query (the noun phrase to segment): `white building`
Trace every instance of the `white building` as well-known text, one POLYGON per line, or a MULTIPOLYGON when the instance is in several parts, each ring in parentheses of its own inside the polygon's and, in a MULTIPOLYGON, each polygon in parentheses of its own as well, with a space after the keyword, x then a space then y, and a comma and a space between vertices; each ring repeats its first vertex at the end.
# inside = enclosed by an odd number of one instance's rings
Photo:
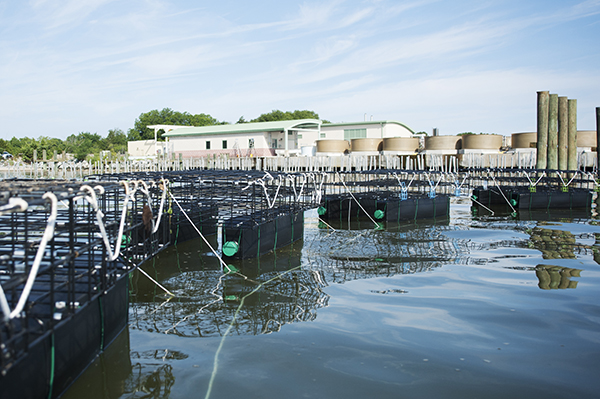
POLYGON ((167 153, 180 154, 184 157, 203 157, 214 154, 227 154, 231 156, 263 156, 286 155, 300 152, 300 141, 306 136, 312 135, 319 137, 321 125, 321 120, 304 119, 296 120, 209 126, 199 127, 179 127, 164 134, 168 141, 167 148, 167 153))
POLYGON ((341 123, 335 123, 323 124, 321 130, 320 139, 339 139, 350 140, 356 138, 376 138, 399 137, 411 137, 415 132, 406 125, 396 121, 387 120, 385 121, 372 121, 341 123))
MULTIPOLYGON (((153 125, 147 127, 155 129, 154 154, 181 154, 184 158, 195 157, 204 157, 215 154, 224 154, 241 157, 254 156, 267 156, 300 154, 303 147, 310 148, 317 146, 315 141, 325 139, 350 140, 356 138, 410 137, 414 132, 408 126, 396 121, 368 121, 352 123, 336 123, 322 124, 321 120, 311 119, 294 120, 194 127, 166 125, 153 125), (166 132, 162 135, 167 139, 166 143, 156 142, 157 132, 162 129, 166 132)), ((147 142, 144 147, 146 153, 151 145, 147 142)), ((130 149, 136 147, 130 143, 130 149)))

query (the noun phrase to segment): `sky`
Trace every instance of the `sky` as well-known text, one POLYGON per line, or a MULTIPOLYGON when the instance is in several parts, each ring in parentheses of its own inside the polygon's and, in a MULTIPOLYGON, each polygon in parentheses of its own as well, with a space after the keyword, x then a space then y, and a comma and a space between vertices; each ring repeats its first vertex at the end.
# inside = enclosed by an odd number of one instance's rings
POLYGON ((537 91, 546 90, 578 101, 578 129, 596 130, 595 108, 600 106, 600 0, 321 0, 317 1, 233 0, 206 1, 196 0, 0 0, 0 138, 47 136, 61 138, 84 131, 106 136, 109 129, 129 130, 141 113, 166 108, 194 114, 205 113, 221 121, 235 123, 242 115, 247 121, 274 110, 311 110, 330 122, 356 122, 366 120, 396 120, 419 132, 438 128, 441 135, 465 132, 508 134, 536 130, 537 91))

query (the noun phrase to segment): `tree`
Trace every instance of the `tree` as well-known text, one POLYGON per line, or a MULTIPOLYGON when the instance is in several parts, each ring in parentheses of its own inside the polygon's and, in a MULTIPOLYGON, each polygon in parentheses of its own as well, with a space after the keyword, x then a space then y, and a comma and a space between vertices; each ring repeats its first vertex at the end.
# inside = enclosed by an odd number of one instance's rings
POLYGON ((117 128, 113 129, 109 129, 107 137, 105 140, 105 145, 106 149, 112 152, 117 153, 125 153, 127 150, 127 135, 120 129, 117 128))
POLYGON ((260 122, 281 121, 286 120, 309 119, 320 119, 318 114, 313 111, 305 110, 300 111, 298 110, 291 112, 285 112, 278 110, 274 110, 269 113, 262 114, 257 118, 250 121, 253 122, 260 122))
POLYGON ((95 154, 107 149, 105 140, 97 133, 81 132, 77 135, 71 135, 66 138, 66 151, 74 154, 75 158, 78 160, 85 160, 89 154, 95 154))
MULTIPOLYGON (((138 140, 147 140, 154 139, 154 129, 147 128, 148 125, 170 125, 193 126, 205 126, 221 124, 218 120, 207 114, 197 114, 193 115, 187 112, 183 112, 174 111, 168 107, 161 110, 152 110, 142 114, 135 120, 134 127, 128 131, 127 137, 129 141, 138 140)), ((163 140, 162 135, 164 131, 160 130, 158 136, 158 140, 163 140)))

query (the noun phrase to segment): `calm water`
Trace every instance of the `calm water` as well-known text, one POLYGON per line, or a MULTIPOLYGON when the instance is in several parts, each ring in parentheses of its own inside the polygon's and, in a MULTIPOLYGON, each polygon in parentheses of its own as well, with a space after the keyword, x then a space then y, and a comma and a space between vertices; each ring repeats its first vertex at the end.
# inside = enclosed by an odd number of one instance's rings
POLYGON ((452 203, 450 220, 386 226, 376 231, 369 220, 335 225, 336 233, 319 223, 315 212, 307 212, 304 240, 259 260, 232 263, 247 277, 222 274, 217 260, 198 239, 170 249, 143 267, 177 296, 168 301, 162 291, 137 272, 133 277, 129 328, 74 385, 64 398, 508 398, 598 398, 600 385, 600 229, 589 213, 491 215, 486 210, 471 211, 470 201, 452 203))

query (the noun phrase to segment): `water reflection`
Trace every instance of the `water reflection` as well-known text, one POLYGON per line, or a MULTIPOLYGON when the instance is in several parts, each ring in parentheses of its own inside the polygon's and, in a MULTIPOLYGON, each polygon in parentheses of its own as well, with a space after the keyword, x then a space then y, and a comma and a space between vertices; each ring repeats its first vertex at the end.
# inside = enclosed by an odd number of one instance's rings
POLYGON ((580 277, 582 270, 550 265, 538 265, 535 269, 536 276, 538 277, 539 283, 538 285, 540 289, 546 290, 555 289, 564 289, 571 288, 573 289, 577 287, 578 282, 570 279, 573 277, 580 277))
MULTIPOLYGON (((173 367, 168 363, 158 366, 154 364, 148 364, 136 363, 133 367, 131 373, 126 381, 123 398, 133 399, 134 398, 169 398, 171 389, 175 383, 175 378, 172 371, 173 367)), ((132 357, 135 355, 132 352, 132 357)))
POLYGON ((130 351, 129 331, 125 329, 101 355, 95 360, 81 377, 77 380, 60 399, 78 399, 84 397, 88 399, 132 398, 168 398, 175 381, 172 365, 164 362, 186 359, 188 355, 175 351, 164 349, 142 352, 130 351))
POLYGON ((60 399, 78 399, 84 397, 90 399, 118 398, 127 391, 126 386, 128 386, 132 367, 130 355, 130 349, 129 332, 126 328, 88 368, 73 384, 60 399))
MULTIPOLYGON (((231 333, 242 335, 254 335, 275 332, 288 323, 315 320, 317 308, 327 306, 329 298, 322 290, 325 284, 323 276, 317 272, 300 268, 303 242, 299 241, 279 251, 254 259, 236 261, 233 265, 240 270, 240 274, 223 274, 216 257, 197 269, 190 265, 171 277, 160 279, 161 283, 177 296, 166 300, 163 295, 155 295, 150 302, 148 293, 136 293, 130 307, 131 328, 190 337, 200 337, 221 336, 235 318, 235 327, 231 333), (245 303, 240 307, 242 298, 245 303)), ((175 247, 164 252, 162 261, 181 262, 180 248, 175 247)), ((155 270, 160 270, 158 263, 155 270)), ((152 294, 157 290, 152 288, 152 294)))
POLYGON ((198 242, 186 243, 162 252, 151 264, 144 265, 144 269, 176 296, 169 299, 143 276, 136 276, 133 280, 134 291, 131 296, 130 317, 131 328, 190 337, 222 336, 235 318, 233 334, 253 335, 277 332, 288 323, 312 321, 316 319, 318 309, 328 306, 329 297, 322 289, 327 286, 354 280, 423 272, 451 263, 465 263, 467 258, 472 263, 486 263, 488 259, 474 259, 467 256, 470 251, 468 240, 451 239, 443 233, 451 228, 447 222, 424 224, 386 224, 384 229, 377 229, 361 220, 347 223, 333 221, 331 226, 322 225, 316 229, 306 229, 304 239, 282 249, 255 259, 239 260, 232 262, 241 274, 223 274, 218 259, 198 246, 198 242), (337 230, 331 235, 332 227, 337 230))

